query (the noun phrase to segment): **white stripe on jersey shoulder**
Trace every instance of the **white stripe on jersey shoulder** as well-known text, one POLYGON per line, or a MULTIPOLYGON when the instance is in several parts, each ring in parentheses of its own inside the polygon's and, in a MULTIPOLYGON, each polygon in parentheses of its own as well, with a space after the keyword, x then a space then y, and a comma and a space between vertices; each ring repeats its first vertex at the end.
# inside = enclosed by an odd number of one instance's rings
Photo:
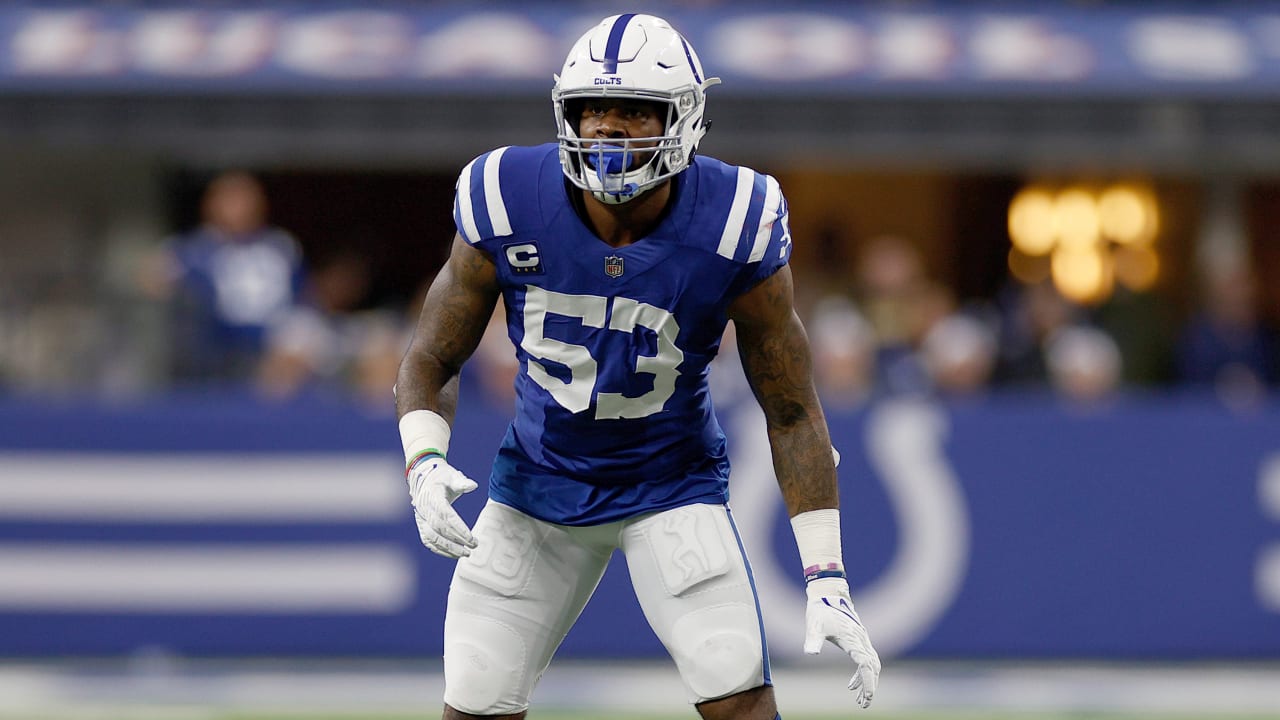
POLYGON ((460 218, 462 222, 463 236, 467 243, 473 245, 480 240, 480 234, 475 220, 470 189, 471 185, 471 174, 478 157, 466 165, 460 174, 455 192, 456 201, 460 218))
POLYGON ((494 237, 508 236, 513 234, 504 200, 502 196, 499 178, 500 163, 503 155, 510 147, 500 148, 474 159, 464 167, 459 177, 456 193, 456 201, 463 228, 464 240, 473 245, 481 239, 479 227, 476 220, 472 194, 472 176, 476 163, 483 158, 483 174, 482 183, 486 209, 494 237))
POLYGON ((499 182, 499 169, 502 156, 510 146, 494 150, 485 161, 484 172, 484 193, 490 221, 495 237, 509 236, 513 234, 499 182))
POLYGON ((716 253, 728 259, 733 259, 741 237, 750 203, 754 182, 755 171, 745 167, 738 167, 735 193, 716 253))
POLYGON ((766 192, 763 211, 760 218, 759 224, 749 256, 747 261, 752 263, 760 261, 764 255, 775 223, 778 219, 781 202, 781 191, 778 181, 770 175, 766 175, 766 192))

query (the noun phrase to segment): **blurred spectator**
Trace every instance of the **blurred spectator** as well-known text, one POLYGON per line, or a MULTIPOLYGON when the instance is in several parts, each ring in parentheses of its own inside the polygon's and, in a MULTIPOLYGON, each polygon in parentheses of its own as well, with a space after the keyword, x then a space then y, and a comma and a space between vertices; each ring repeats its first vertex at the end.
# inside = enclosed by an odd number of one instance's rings
POLYGON ((1118 387, 1121 377, 1122 365, 1119 347, 1108 334, 1096 328, 1080 325, 1062 327, 1053 333, 1045 342, 1045 356, 1051 385, 1058 394, 1068 399, 1087 404, 1094 403, 1107 397, 1118 387))
POLYGON ((51 280, 47 286, 6 306, 22 308, 20 313, 3 313, 0 320, 0 389, 12 382, 11 390, 48 395, 79 396, 100 374, 98 362, 115 339, 110 327, 94 312, 92 297, 82 284, 71 280, 51 280))
POLYGON ((905 239, 895 236, 881 236, 870 241, 859 252, 856 265, 856 291, 859 304, 874 329, 878 343, 883 347, 909 345, 921 325, 920 300, 927 291, 929 284, 919 250, 905 239))
POLYGON ((1258 289, 1256 275, 1242 262, 1207 263, 1203 266, 1201 307, 1193 316, 1184 330, 1178 347, 1178 367, 1180 380, 1189 385, 1214 388, 1224 399, 1243 402, 1260 397, 1266 386, 1277 381, 1277 340, 1274 334, 1260 319, 1257 303, 1258 289))
POLYGON ((898 236, 883 236, 874 239, 860 250, 856 270, 856 289, 857 301, 874 331, 877 345, 876 360, 878 387, 889 393, 929 392, 932 385, 916 351, 929 328, 952 311, 953 303, 949 290, 927 277, 922 255, 914 244, 898 236))
POLYGON ((504 408, 513 404, 515 399, 514 383, 519 368, 518 361, 507 332, 507 321, 504 303, 498 302, 478 346, 468 363, 468 369, 474 368, 477 375, 478 384, 489 402, 504 408))
POLYGON ((1117 287, 1111 297, 1091 313, 1093 324, 1108 333, 1118 344, 1124 365, 1122 382, 1128 386, 1155 386, 1171 384, 1174 378, 1174 350, 1176 326, 1170 312, 1169 299, 1153 291, 1136 292, 1122 286, 1117 287))
POLYGON ((744 400, 749 400, 754 404, 754 399, 743 369, 737 341, 735 323, 731 320, 727 324, 717 353, 710 364, 709 387, 713 403, 718 410, 724 410, 744 400))
POLYGON ((936 393, 949 397, 971 396, 983 392, 987 387, 993 371, 997 355, 997 335, 981 321, 967 314, 955 313, 937 322, 925 335, 920 350, 924 366, 932 381, 936 393))
POLYGON ((827 296, 816 304, 808 324, 813 358, 815 383, 825 405, 841 408, 851 408, 863 404, 871 395, 875 381, 876 339, 873 329, 850 299, 840 296, 827 296))
POLYGON ((849 270, 857 265, 854 256, 855 243, 848 218, 833 214, 829 214, 818 221, 810 243, 813 251, 807 255, 792 255, 793 272, 805 281, 796 285, 796 298, 800 307, 812 310, 816 303, 826 297, 847 292, 850 280, 849 270))
POLYGON ((995 381, 1002 385, 1048 387, 1050 383, 1050 371, 1047 361, 1047 342, 1058 330, 1078 321, 1082 310, 1061 295, 1049 280, 1039 283, 1011 288, 1004 312, 1004 320, 1001 336, 1000 354, 995 373, 995 381))
POLYGON ((202 225, 189 233, 169 240, 143 268, 140 280, 145 291, 153 297, 171 301, 174 314, 174 376, 181 380, 250 379, 264 350, 266 330, 294 304, 303 279, 302 257, 297 243, 286 231, 267 225, 267 200, 260 182, 245 172, 227 172, 215 178, 205 191, 201 205, 202 225))
POLYGON ((274 319, 267 330, 264 355, 256 374, 256 388, 266 397, 284 399, 309 391, 350 392, 373 408, 390 414, 393 410, 391 390, 406 341, 398 314, 385 309, 361 309, 368 298, 370 286, 370 270, 365 259, 356 253, 342 252, 316 265, 311 272, 301 301, 274 319))

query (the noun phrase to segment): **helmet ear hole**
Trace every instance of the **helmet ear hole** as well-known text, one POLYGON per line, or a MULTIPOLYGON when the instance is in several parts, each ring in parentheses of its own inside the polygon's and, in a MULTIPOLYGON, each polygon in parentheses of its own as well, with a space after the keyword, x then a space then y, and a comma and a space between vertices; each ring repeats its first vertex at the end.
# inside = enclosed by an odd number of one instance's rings
POLYGON ((664 160, 669 172, 678 172, 684 169, 686 161, 683 151, 679 148, 674 148, 665 152, 664 160))

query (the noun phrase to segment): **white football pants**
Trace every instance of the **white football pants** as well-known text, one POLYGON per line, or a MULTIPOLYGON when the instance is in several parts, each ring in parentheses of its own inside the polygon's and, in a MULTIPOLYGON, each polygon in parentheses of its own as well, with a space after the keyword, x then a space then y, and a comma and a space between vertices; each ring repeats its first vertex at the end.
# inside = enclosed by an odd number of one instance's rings
POLYGON ((460 711, 480 715, 512 714, 528 708, 530 695, 555 652, 597 586, 615 549, 624 552, 635 591, 647 620, 676 663, 691 703, 720 698, 771 682, 759 606, 747 559, 727 506, 693 505, 598 526, 570 527, 543 522, 490 499, 472 529, 479 544, 471 556, 459 560, 450 589, 445 624, 445 703, 460 711))

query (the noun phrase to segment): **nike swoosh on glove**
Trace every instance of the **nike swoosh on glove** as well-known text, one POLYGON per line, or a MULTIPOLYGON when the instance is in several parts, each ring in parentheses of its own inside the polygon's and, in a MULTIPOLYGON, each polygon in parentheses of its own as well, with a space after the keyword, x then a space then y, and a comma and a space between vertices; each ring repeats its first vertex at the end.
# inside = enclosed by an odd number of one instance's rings
POLYGON ((819 654, 825 641, 830 641, 851 657, 857 668, 848 685, 849 689, 858 693, 856 702, 864 709, 870 705, 877 688, 881 662, 871 643, 866 629, 854 609, 846 581, 841 578, 820 578, 807 584, 806 629, 804 652, 808 654, 819 654))
POLYGON ((419 461, 408 472, 407 478, 416 521, 422 543, 429 549, 442 556, 453 559, 469 556, 477 544, 470 530, 451 505, 460 496, 477 488, 477 483, 449 464, 442 457, 436 456, 419 461))

